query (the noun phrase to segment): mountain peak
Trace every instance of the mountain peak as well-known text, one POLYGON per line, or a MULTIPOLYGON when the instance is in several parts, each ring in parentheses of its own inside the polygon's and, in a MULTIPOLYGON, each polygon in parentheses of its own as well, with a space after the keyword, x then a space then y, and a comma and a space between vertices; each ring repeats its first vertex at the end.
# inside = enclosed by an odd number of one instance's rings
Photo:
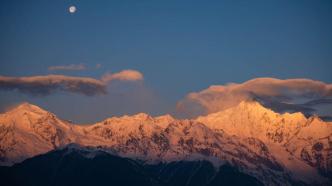
POLYGON ((169 114, 164 114, 166 115, 163 115, 155 117, 155 119, 160 120, 171 121, 175 120, 175 118, 169 114))
POLYGON ((205 116, 200 116, 195 120, 200 120, 203 118, 217 118, 222 116, 222 117, 226 116, 233 115, 233 113, 237 113, 241 115, 245 114, 244 113, 252 115, 260 116, 265 114, 272 115, 270 116, 278 114, 272 110, 263 106, 262 104, 257 101, 253 100, 247 100, 245 101, 241 101, 239 104, 224 110, 219 111, 214 113, 209 114, 205 116))
POLYGON ((306 122, 306 117, 301 113, 287 113, 281 114, 263 106, 263 105, 256 101, 241 101, 237 106, 229 108, 225 110, 210 114, 206 116, 202 116, 197 118, 196 120, 205 124, 211 128, 218 129, 222 129, 228 133, 244 137, 255 137, 264 140, 267 138, 265 134, 270 133, 275 130, 282 131, 287 134, 292 133, 300 129, 299 124, 301 122, 303 127, 306 122))
POLYGON ((14 109, 9 110, 9 112, 16 112, 14 113, 21 112, 27 112, 42 113, 46 113, 47 111, 41 108, 40 107, 27 102, 24 102, 20 104, 13 108, 14 109))
POLYGON ((26 108, 37 107, 39 107, 28 102, 24 102, 20 104, 16 107, 19 108, 26 108))
POLYGON ((115 117, 118 119, 133 120, 140 120, 142 121, 154 119, 148 114, 144 113, 136 113, 138 114, 130 115, 126 115, 119 117, 115 117))
POLYGON ((118 123, 116 122, 131 121, 143 121, 152 120, 153 118, 149 115, 145 113, 136 113, 138 114, 130 115, 125 115, 118 117, 119 116, 114 116, 106 119, 104 122, 109 123, 115 122, 118 123))
POLYGON ((242 101, 238 104, 237 108, 253 110, 265 111, 270 110, 268 111, 273 111, 263 106, 260 102, 253 100, 244 100, 246 101, 242 101))
POLYGON ((136 119, 151 119, 152 118, 149 114, 143 113, 137 113, 137 114, 130 116, 136 119))

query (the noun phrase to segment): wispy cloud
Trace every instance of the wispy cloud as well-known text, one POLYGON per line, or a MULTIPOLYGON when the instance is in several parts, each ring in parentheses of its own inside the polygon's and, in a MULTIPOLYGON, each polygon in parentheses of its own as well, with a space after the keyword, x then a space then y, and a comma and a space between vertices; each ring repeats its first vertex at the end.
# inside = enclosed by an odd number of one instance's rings
POLYGON ((125 81, 133 81, 142 80, 144 76, 140 72, 133 70, 125 70, 120 72, 112 74, 108 74, 104 75, 102 79, 96 79, 88 77, 79 77, 59 75, 30 76, 28 77, 16 77, 0 76, 0 90, 16 90, 23 93, 32 95, 37 96, 46 96, 59 91, 76 93, 85 95, 90 96, 98 95, 107 93, 107 84, 114 80, 125 81))
POLYGON ((65 71, 77 71, 86 70, 86 66, 83 64, 72 64, 68 65, 64 65, 56 66, 52 66, 48 67, 48 70, 52 71, 56 71, 60 70, 65 71))
POLYGON ((235 83, 224 85, 213 85, 206 89, 199 92, 194 92, 189 94, 182 100, 177 103, 177 113, 183 117, 194 117, 198 115, 211 113, 223 110, 235 105, 244 100, 250 100, 254 99, 260 101, 265 105, 277 111, 283 112, 286 111, 300 111, 306 113, 310 113, 314 111, 313 104, 330 104, 332 95, 332 84, 327 84, 323 82, 306 79, 289 79, 283 80, 271 78, 257 78, 239 84, 235 83), (318 100, 316 101, 312 101, 307 103, 305 102, 311 100, 318 100), (305 103, 299 103, 299 100, 303 102, 305 103))

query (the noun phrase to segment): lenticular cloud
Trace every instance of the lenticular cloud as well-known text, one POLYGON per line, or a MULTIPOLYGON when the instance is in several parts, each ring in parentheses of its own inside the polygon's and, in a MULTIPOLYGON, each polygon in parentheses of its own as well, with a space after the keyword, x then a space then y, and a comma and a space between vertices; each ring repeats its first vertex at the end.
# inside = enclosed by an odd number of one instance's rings
POLYGON ((289 79, 283 80, 271 78, 257 78, 241 83, 233 83, 225 85, 214 85, 199 92, 194 92, 190 93, 182 100, 178 102, 176 110, 178 115, 181 117, 195 117, 199 115, 211 113, 223 110, 233 106, 245 100, 256 100, 273 109, 280 112, 289 111, 298 111, 309 114, 315 111, 313 107, 314 105, 323 104, 331 104, 332 96, 332 84, 327 84, 323 82, 306 79, 289 79))

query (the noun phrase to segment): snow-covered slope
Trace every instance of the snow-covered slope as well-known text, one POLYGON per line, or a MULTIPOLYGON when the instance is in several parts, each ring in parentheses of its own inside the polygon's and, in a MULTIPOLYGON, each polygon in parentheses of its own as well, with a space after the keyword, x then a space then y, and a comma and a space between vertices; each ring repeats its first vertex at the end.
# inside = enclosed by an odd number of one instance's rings
POLYGON ((85 133, 88 138, 98 140, 103 149, 108 150, 121 156, 131 158, 144 160, 148 163, 165 162, 184 160, 208 160, 219 166, 226 161, 237 167, 244 172, 253 175, 259 179, 268 182, 272 180, 279 183, 288 182, 288 175, 262 142, 253 138, 242 139, 235 136, 231 136, 221 131, 215 132, 203 124, 195 121, 187 120, 176 120, 169 118, 170 122, 166 126, 160 118, 164 117, 153 118, 145 114, 139 114, 130 117, 112 118, 100 123, 84 128, 85 133), (269 177, 264 176, 269 173, 269 177))
POLYGON ((217 130, 221 129, 229 134, 239 136, 242 138, 251 137, 260 140, 267 145, 272 154, 277 158, 278 162, 282 163, 295 174, 295 176, 309 179, 316 176, 315 170, 318 170, 320 174, 331 177, 332 175, 332 123, 325 122, 316 117, 307 118, 301 113, 288 113, 282 114, 276 113, 271 110, 264 107, 257 102, 241 102, 238 106, 219 112, 202 117, 198 117, 196 120, 205 124, 210 128, 217 130))
POLYGON ((1 164, 10 164, 21 161, 29 157, 47 152, 62 145, 68 144, 73 140, 70 138, 76 135, 73 135, 75 126, 70 125, 66 122, 59 119, 53 114, 33 105, 26 103, 24 103, 10 111, 0 115, 0 160, 1 164))
POLYGON ((10 111, 0 115, 0 165, 11 165, 33 156, 73 143, 83 146, 92 146, 112 154, 142 160, 148 163, 167 162, 182 160, 208 160, 214 163, 217 167, 225 162, 237 167, 240 171, 253 176, 268 185, 290 185, 294 180, 306 183, 326 182, 331 175, 332 153, 332 125, 314 117, 307 119, 301 113, 287 114, 279 114, 265 108, 257 102, 242 102, 237 106, 221 112, 212 114, 192 120, 177 120, 168 115, 157 117, 152 117, 146 114, 142 113, 131 116, 113 117, 92 125, 85 126, 75 125, 57 118, 54 114, 48 112, 36 106, 26 103, 21 105, 10 111))

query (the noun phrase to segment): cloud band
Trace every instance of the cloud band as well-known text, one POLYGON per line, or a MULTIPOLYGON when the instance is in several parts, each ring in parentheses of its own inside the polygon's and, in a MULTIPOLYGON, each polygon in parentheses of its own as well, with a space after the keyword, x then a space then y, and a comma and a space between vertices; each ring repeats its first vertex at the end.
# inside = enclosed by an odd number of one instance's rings
POLYGON ((16 90, 23 93, 32 95, 37 96, 46 96, 59 91, 66 92, 76 93, 81 94, 88 96, 101 95, 107 93, 107 84, 111 81, 117 80, 124 81, 135 81, 142 80, 143 76, 140 72, 133 70, 126 70, 113 74, 107 74, 105 75, 112 77, 104 79, 105 74, 101 80, 87 77, 78 77, 59 75, 30 76, 31 77, 16 77, 0 76, 0 90, 16 90))

